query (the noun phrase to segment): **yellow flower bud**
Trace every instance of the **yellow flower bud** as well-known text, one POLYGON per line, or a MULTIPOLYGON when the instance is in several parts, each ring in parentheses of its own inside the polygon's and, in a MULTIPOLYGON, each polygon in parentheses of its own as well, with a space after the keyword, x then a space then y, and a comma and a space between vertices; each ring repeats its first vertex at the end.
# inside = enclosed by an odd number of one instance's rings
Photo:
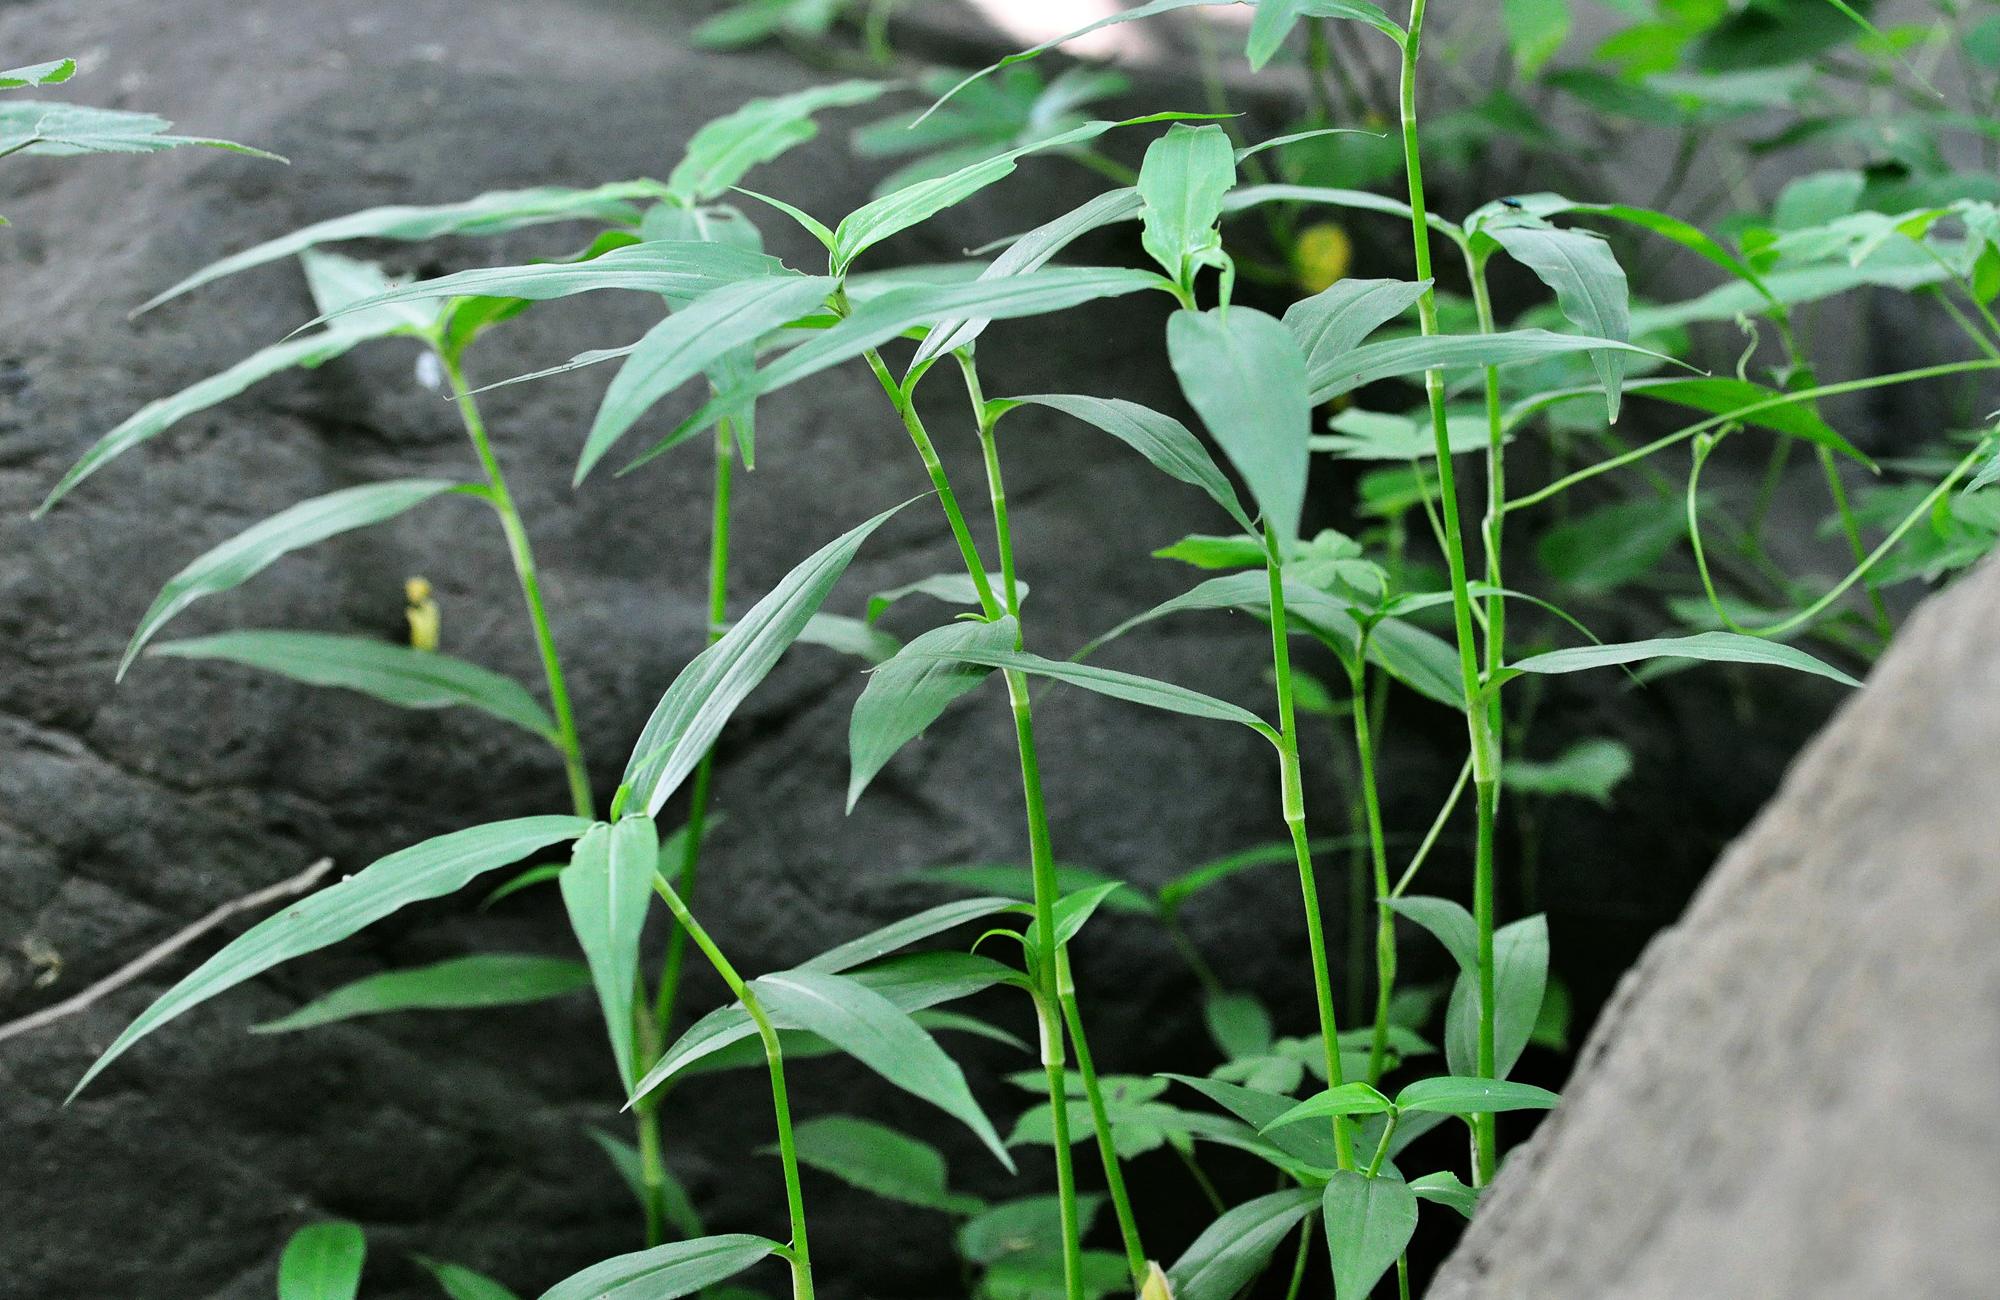
POLYGON ((406 615, 410 630, 410 643, 413 648, 423 651, 434 651, 439 647, 441 612, 432 595, 432 588, 428 580, 420 576, 412 576, 405 583, 406 615))
POLYGON ((1139 1300, 1173 1300, 1173 1294, 1166 1275, 1156 1262, 1149 1262, 1149 1275, 1144 1287, 1140 1293, 1139 1300))
POLYGON ((1321 292, 1346 276, 1351 266, 1353 249, 1350 238, 1344 228, 1334 223, 1319 223, 1306 228, 1300 233, 1294 252, 1295 269, 1300 286, 1308 293, 1321 292))

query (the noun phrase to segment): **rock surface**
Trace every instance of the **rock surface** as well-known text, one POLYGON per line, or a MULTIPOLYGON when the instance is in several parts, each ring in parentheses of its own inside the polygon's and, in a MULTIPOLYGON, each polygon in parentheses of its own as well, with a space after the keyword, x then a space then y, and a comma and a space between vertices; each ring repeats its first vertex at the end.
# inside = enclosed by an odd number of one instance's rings
POLYGON ((1505 1166, 1484 1209, 1431 1291, 1432 1300, 1564 1300, 1908 1295, 1953 1300, 1990 1296, 2000 1261, 1993 1206, 2000 1201, 2000 1110, 1994 1106, 2000 1059, 2000 847, 1992 821, 2000 784, 2000 564, 1991 563, 1920 608, 1866 686, 1800 758, 1775 801, 1725 856, 1681 922, 1655 941, 1593 1033, 1562 1107, 1505 1166))

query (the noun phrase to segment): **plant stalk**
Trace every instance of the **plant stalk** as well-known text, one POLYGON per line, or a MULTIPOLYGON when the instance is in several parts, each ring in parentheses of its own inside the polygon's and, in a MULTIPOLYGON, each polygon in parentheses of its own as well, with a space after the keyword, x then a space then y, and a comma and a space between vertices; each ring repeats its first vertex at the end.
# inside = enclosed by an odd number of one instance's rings
POLYGON ((1359 772, 1360 796, 1364 812, 1375 895, 1376 927, 1376 999, 1368 1068, 1368 1082, 1377 1084, 1385 1073, 1390 1012, 1398 963, 1394 913, 1390 907, 1391 889, 1375 764, 1375 744, 1367 698, 1363 662, 1359 658, 1350 676, 1354 704, 1351 712, 1359 772))

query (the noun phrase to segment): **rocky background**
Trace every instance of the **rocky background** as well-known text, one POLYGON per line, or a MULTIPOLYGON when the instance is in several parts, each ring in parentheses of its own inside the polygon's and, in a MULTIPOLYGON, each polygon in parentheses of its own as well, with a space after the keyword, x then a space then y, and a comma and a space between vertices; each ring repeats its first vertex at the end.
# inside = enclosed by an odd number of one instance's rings
MULTIPOLYGON (((689 49, 683 7, 630 0, 29 0, 0 10, 0 42, 18 59, 82 55, 79 101, 160 111, 185 127, 283 152, 288 168, 220 154, 4 163, 0 323, 0 1019, 22 1014, 89 983, 207 909, 330 854, 344 871, 444 830, 565 804, 550 756, 477 715, 412 714, 222 666, 150 660, 115 687, 111 674, 133 623, 164 579, 205 548, 303 497, 395 475, 473 472, 453 411, 419 380, 413 343, 381 342, 318 371, 279 377, 125 458, 37 524, 26 513, 84 446, 131 411, 279 338, 313 314, 295 266, 270 266, 128 322, 128 309, 207 260, 306 223, 378 203, 452 201, 488 189, 661 175, 704 120, 817 74, 776 49, 721 57, 689 49)), ((71 1107, 61 1100, 96 1053, 190 958, 58 1025, 0 1046, 0 1297, 268 1297, 277 1249, 301 1221, 343 1215, 370 1231, 370 1296, 430 1296, 407 1252, 463 1261, 531 1293, 582 1264, 635 1245, 635 1211, 583 1127, 617 1122, 597 1012, 588 997, 476 1016, 389 1017, 276 1039, 243 1032, 350 978, 477 950, 567 951, 561 909, 531 893, 479 915, 462 899, 420 909, 202 1008, 144 1042, 71 1107)), ((860 684, 853 660, 801 648, 753 698, 724 737, 704 916, 746 970, 778 968, 912 907, 901 877, 924 865, 1024 856, 1007 720, 986 695, 949 715, 843 818, 846 712, 860 684)), ((1549 736, 1615 734, 1635 747, 1639 768, 1611 812, 1567 805, 1546 824, 1543 878, 1561 974, 1585 1019, 1762 799, 1835 696, 1830 687, 1719 673, 1654 690, 1552 702, 1549 736)), ((707 465, 697 452, 571 493, 568 468, 605 378, 589 373, 493 394, 487 410, 537 546, 601 798, 653 701, 703 637, 707 465)), ((1144 883, 1274 835, 1274 781, 1255 739, 1066 692, 1042 706, 1044 762, 1060 856, 1144 883)), ((1145 552, 1217 520, 1114 443, 1029 409, 1009 419, 1010 490, 1036 642, 1058 654, 1186 584, 1145 552)), ((252 625, 400 635, 403 578, 421 572, 438 590, 446 649, 536 681, 513 581, 483 511, 451 501, 298 555, 178 621, 176 635, 252 625)), ((735 589, 739 608, 834 533, 926 486, 872 380, 856 367, 781 394, 762 408, 759 470, 738 482, 735 589)), ((992 333, 981 349, 988 392, 1085 391, 1174 406, 1154 304, 1115 303, 992 333)), ((1149 926, 1107 918, 1079 958, 1103 1066, 1142 1073, 1206 1052, 1192 982, 1149 926)), ((762 1094, 723 1078, 679 1092, 668 1118, 670 1161, 719 1227, 777 1233, 781 1210, 762 1094)), ((833 1297, 954 1294, 946 1225, 815 1181, 816 1252, 833 1297)), ((1274 872, 1218 890, 1191 921, 1197 942, 1296 1028, 1309 1021, 1294 885, 1274 872)), ((475 383, 638 337, 653 309, 636 295, 600 294, 536 309, 475 353, 475 383)), ((884 249, 888 260, 939 261, 1073 205, 1096 182, 1048 161, 884 249)), ((1263 699, 1261 629, 1218 618, 1170 625, 1110 658, 1250 704, 1263 699)), ((835 1061, 800 1070, 801 1112, 854 1111, 909 1124, 946 1144, 964 1186, 998 1191, 997 1168, 916 1102, 835 1061)), ((864 551, 829 608, 857 613, 868 592, 956 566, 940 514, 913 507, 864 551)), ((1457 724, 1409 702, 1386 772, 1396 819, 1422 825, 1456 766, 1457 724)), ((874 179, 843 147, 850 116, 752 182, 826 216, 858 206, 874 179)), ((577 233, 549 227, 489 241, 375 249, 394 271, 421 274, 571 251, 577 233)), ((959 18, 913 29, 913 53, 962 60, 1001 39, 959 18)), ((970 470, 976 451, 958 411, 939 412, 945 456, 970 470)), ((1149 1214, 1199 1213, 1167 1180, 1140 1179, 1149 1214)), ((988 1082, 1024 1064, 1001 1049, 967 1048, 969 1073, 988 1082)), ((817 249, 773 221, 771 250, 805 266, 817 249)), ((721 990, 698 971, 690 998, 710 1006, 721 990)), ((1010 1113, 1020 1096, 991 1081, 985 1099, 1010 1113)), ((1548 1083, 1566 1070, 1551 1054, 1529 1067, 1548 1083)), ((1437 891, 1462 893, 1441 857, 1437 891)))

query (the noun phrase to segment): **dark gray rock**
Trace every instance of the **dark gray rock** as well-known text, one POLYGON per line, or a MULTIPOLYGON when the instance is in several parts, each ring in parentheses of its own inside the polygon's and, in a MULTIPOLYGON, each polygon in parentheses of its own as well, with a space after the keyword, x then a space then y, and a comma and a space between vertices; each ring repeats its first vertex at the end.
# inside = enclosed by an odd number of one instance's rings
POLYGON ((2000 1258, 1994 1227, 2000 1124, 1992 1092, 2000 1067, 1999 877, 1991 815, 2000 787, 1993 737, 2000 731, 2000 565, 1991 563, 1919 609, 1863 690, 1799 759, 1778 797, 1725 856, 1680 923, 1656 939, 1592 1035, 1562 1107, 1505 1166, 1486 1206, 1430 1293, 1435 1300, 1725 1296, 1988 1296, 2000 1258))

